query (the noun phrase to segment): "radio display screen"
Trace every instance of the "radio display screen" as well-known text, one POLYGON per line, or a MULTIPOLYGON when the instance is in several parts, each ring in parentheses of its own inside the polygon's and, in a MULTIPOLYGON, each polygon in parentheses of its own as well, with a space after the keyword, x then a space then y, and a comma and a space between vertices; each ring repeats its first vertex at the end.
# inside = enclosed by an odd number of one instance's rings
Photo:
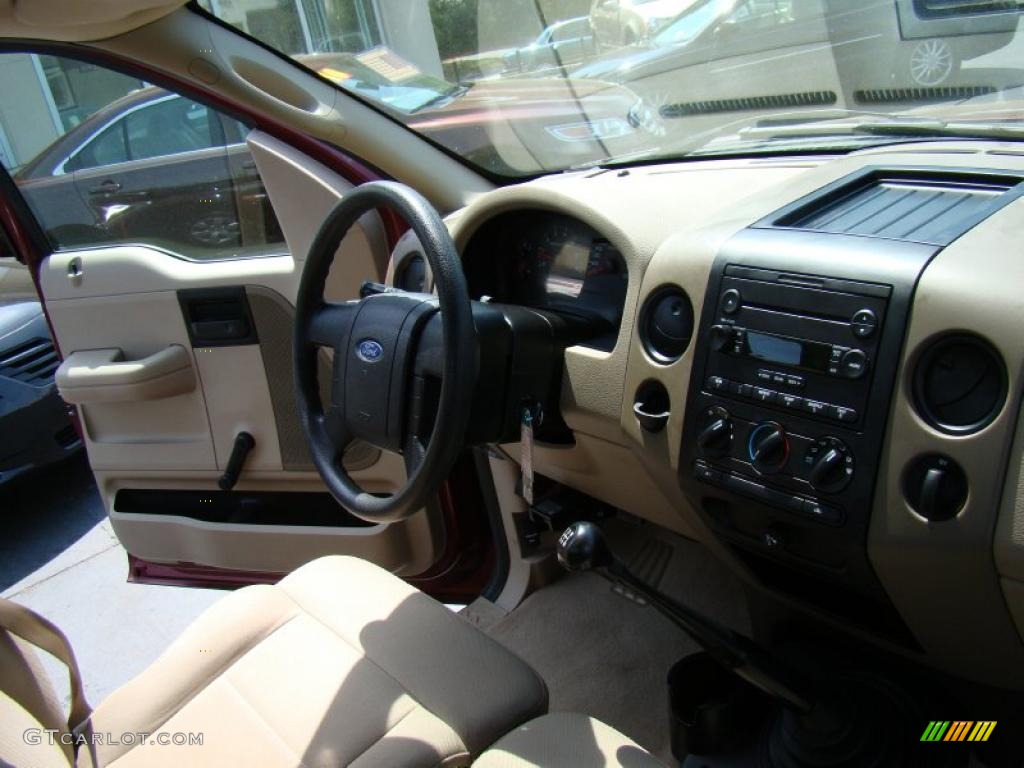
POLYGON ((767 362, 825 372, 828 368, 831 348, 829 345, 797 340, 755 332, 748 330, 746 336, 750 356, 767 362))

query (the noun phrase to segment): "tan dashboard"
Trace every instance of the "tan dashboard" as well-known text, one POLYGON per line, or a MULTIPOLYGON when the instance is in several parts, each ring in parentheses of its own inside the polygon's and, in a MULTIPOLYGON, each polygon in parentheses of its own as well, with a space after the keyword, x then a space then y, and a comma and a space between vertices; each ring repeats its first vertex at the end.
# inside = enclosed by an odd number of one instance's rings
MULTIPOLYGON (((907 629, 907 637, 889 644, 960 675, 1003 687, 1024 688, 1024 496, 1020 396, 1024 358, 1024 263, 1017 244, 1024 222, 1024 200, 1007 198, 1007 202, 933 255, 918 278, 906 322, 890 407, 882 416, 885 433, 863 549, 881 588, 907 629), (914 404, 914 371, 932 340, 956 332, 968 332, 990 343, 1006 368, 1005 400, 993 417, 980 428, 957 433, 930 425, 914 404), (934 454, 950 458, 963 469, 970 491, 953 518, 930 522, 905 501, 904 476, 912 460, 934 454)), ((565 174, 487 193, 448 219, 457 243, 463 250, 477 231, 494 218, 514 211, 533 210, 563 213, 601 233, 622 255, 630 273, 620 328, 610 351, 577 346, 566 351, 561 408, 575 439, 574 446, 537 446, 535 461, 537 471, 652 522, 705 542, 754 583, 807 608, 807 604, 764 579, 711 529, 700 494, 684 493, 679 478, 691 470, 681 456, 693 367, 707 351, 695 340, 678 360, 667 362, 653 358, 638 335, 638 316, 648 296, 665 285, 679 286, 689 298, 699 327, 712 269, 724 247, 739 233, 793 203, 866 168, 968 170, 1024 174, 1024 154, 1011 145, 931 143, 865 151, 838 158, 722 160, 565 174), (659 382, 667 392, 670 414, 662 431, 645 431, 633 410, 636 391, 647 382, 659 382)), ((396 251, 394 271, 414 246, 405 241, 396 251)), ((827 275, 829 254, 822 251, 820 271, 827 275)))

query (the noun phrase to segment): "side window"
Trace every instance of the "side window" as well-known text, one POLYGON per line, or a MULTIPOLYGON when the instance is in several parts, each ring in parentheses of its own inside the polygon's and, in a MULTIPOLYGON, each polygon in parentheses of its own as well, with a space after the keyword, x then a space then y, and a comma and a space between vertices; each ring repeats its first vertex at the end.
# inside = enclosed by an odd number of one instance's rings
POLYGON ((565 24, 552 32, 551 37, 551 41, 556 43, 570 41, 583 37, 585 33, 586 29, 582 26, 578 24, 565 24))
POLYGON ((91 168, 124 162, 129 159, 125 140, 124 127, 124 122, 120 120, 104 130, 86 144, 64 164, 65 172, 91 168))
POLYGON ((210 112, 204 105, 176 96, 172 96, 143 107, 128 114, 124 119, 129 154, 133 161, 206 149, 223 144, 219 136, 215 137, 210 112))
POLYGON ((8 76, 0 93, 0 134, 7 140, 0 156, 55 250, 123 244, 147 244, 186 259, 213 260, 286 254, 283 235, 244 140, 249 128, 204 104, 98 66, 68 58, 20 53, 0 53, 0 70, 8 76))

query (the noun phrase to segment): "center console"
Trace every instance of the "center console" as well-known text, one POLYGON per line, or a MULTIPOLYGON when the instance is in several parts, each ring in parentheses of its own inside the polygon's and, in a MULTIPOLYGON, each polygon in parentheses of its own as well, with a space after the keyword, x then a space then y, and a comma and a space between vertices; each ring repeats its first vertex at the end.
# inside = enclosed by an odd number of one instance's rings
MULTIPOLYGON (((862 449, 860 438, 868 419, 872 388, 891 289, 889 285, 808 276, 728 264, 719 280, 718 303, 710 329, 704 368, 704 392, 708 393, 707 404, 695 422, 697 455, 693 472, 702 480, 756 500, 772 503, 801 518, 841 528, 870 466, 858 474, 858 464, 871 462, 862 449)), ((740 528, 772 548, 785 545, 783 530, 759 530, 739 522, 740 528)), ((826 564, 838 565, 835 553, 799 550, 800 541, 789 552, 826 564)))
POLYGON ((709 527, 766 587, 892 637, 907 633, 869 564, 865 542, 914 286, 931 258, 978 218, 951 223, 939 236, 884 237, 822 224, 847 214, 842 205, 858 206, 857 222, 866 217, 863 200, 874 200, 883 181, 875 171, 812 195, 743 231, 726 243, 714 262, 698 330, 680 454, 680 484, 709 527))

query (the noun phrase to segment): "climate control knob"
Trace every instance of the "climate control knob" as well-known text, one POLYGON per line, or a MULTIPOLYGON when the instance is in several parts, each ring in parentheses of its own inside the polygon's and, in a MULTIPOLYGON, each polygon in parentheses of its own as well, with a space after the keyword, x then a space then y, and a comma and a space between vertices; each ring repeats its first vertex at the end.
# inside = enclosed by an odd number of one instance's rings
POLYGON ((790 451, 790 445, 784 428, 776 422, 764 422, 754 427, 751 432, 748 443, 748 451, 750 459, 755 468, 763 474, 769 474, 780 471, 787 463, 790 451))
POLYGON ((697 442, 698 446, 704 455, 712 457, 720 457, 728 454, 733 438, 733 423, 729 414, 724 408, 716 407, 708 410, 705 420, 705 425, 698 435, 697 442))
POLYGON ((825 437, 817 441, 809 447, 803 460, 808 470, 808 480, 816 490, 827 493, 837 493, 847 487, 853 478, 855 469, 853 455, 847 446, 836 437, 825 437))

